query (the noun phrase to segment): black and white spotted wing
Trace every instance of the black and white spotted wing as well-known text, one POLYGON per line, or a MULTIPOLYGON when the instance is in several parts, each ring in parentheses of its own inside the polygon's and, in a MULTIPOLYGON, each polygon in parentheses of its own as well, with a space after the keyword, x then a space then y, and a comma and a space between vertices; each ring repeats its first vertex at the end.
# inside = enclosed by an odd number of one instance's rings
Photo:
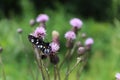
POLYGON ((29 41, 33 44, 45 54, 49 54, 51 51, 51 47, 48 42, 44 42, 42 39, 34 37, 33 35, 28 35, 28 37, 29 41))
POLYGON ((42 40, 31 35, 28 35, 28 37, 29 41, 35 45, 39 45, 44 43, 43 42, 42 40))

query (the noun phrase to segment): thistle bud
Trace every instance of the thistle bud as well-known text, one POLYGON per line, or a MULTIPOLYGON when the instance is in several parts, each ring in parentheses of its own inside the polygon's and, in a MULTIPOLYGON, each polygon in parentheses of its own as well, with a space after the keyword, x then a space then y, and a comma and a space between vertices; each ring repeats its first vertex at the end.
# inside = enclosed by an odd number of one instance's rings
POLYGON ((83 32, 81 36, 83 37, 81 38, 86 38, 86 34, 84 33, 83 32))
POLYGON ((17 32, 21 34, 23 32, 21 28, 19 28, 18 27, 17 32))
POLYGON ((79 47, 83 46, 81 42, 79 41, 75 44, 79 47))
POLYGON ((50 54, 50 62, 55 65, 58 64, 59 61, 59 57, 58 56, 54 54, 50 54))
POLYGON ((59 32, 54 30, 53 32, 52 30, 52 41, 58 43, 59 45, 59 32))
POLYGON ((35 20, 33 19, 31 19, 29 23, 32 27, 35 23, 35 20))
POLYGON ((85 51, 85 47, 79 47, 78 50, 78 55, 80 55, 84 54, 86 50, 85 51))
POLYGON ((0 53, 2 53, 3 49, 4 48, 0 47, 0 53))

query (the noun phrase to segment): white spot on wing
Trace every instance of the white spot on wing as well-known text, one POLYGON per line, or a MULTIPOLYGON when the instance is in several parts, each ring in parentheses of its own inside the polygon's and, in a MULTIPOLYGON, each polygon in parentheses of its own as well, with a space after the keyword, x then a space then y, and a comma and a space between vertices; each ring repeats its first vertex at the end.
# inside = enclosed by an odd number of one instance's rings
POLYGON ((38 42, 37 40, 36 44, 40 43, 38 42))
POLYGON ((38 45, 38 48, 42 48, 43 46, 42 45, 38 45))
POLYGON ((34 42, 34 39, 31 39, 31 42, 34 42))
POLYGON ((40 49, 41 48, 44 46, 40 45, 40 49))

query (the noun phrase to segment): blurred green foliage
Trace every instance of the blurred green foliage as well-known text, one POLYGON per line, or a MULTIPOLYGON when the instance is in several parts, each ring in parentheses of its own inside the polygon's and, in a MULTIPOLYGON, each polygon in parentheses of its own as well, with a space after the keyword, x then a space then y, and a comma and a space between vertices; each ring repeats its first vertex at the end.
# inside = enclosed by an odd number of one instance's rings
MULTIPOLYGON (((113 17, 118 17, 120 20, 119 16, 120 12, 120 1, 118 0, 105 0, 107 1, 103 0, 45 0, 47 1, 41 0, 25 0, 24 3, 27 4, 26 1, 30 3, 34 8, 35 13, 34 14, 36 15, 40 13, 40 12, 44 12, 44 10, 49 9, 53 10, 57 10, 60 3, 60 5, 64 8, 67 13, 73 13, 79 16, 81 15, 81 16, 85 18, 89 18, 91 17, 95 19, 100 21, 101 19, 101 21, 105 20, 110 21, 113 19, 115 18, 113 17)), ((13 0, 7 1, 9 0, 0 0, 0 15, 3 15, 1 16, 0 17, 1 19, 4 16, 9 18, 12 15, 10 14, 18 15, 22 15, 24 12, 23 7, 22 3, 21 5, 22 0, 13 0)))
MULTIPOLYGON (((20 4, 22 7, 22 14, 23 15, 19 16, 14 15, 14 13, 8 14, 10 15, 10 19, 6 19, 6 18, 0 20, 0 44, 3 48, 3 52, 0 56, 1 56, 4 64, 5 73, 7 78, 7 80, 33 80, 32 76, 36 77, 35 74, 41 75, 40 73, 38 74, 37 66, 35 62, 34 55, 31 44, 28 42, 27 35, 33 31, 37 26, 32 27, 31 28, 29 24, 29 20, 33 18, 35 19, 36 17, 35 9, 33 4, 27 0, 21 0, 20 4), (18 35, 17 31, 18 27, 23 29, 23 33, 18 35)), ((120 42, 120 21, 115 18, 110 20, 113 20, 113 24, 109 22, 98 22, 92 18, 84 19, 82 15, 83 25, 81 32, 84 32, 89 36, 94 38, 95 43, 93 46, 92 52, 90 53, 91 57, 89 58, 88 65, 88 69, 84 70, 82 75, 81 76, 80 80, 113 80, 114 78, 115 73, 120 71, 120 63, 119 65, 120 57, 120 51, 119 49, 120 45, 119 40, 120 42)), ((66 9, 61 4, 57 4, 60 6, 56 7, 57 10, 54 11, 46 8, 44 11, 37 11, 40 13, 44 12, 50 16, 50 20, 47 23, 47 40, 51 42, 51 32, 54 30, 58 30, 60 33, 60 38, 61 48, 59 53, 57 54, 60 56, 60 60, 65 54, 65 48, 64 43, 65 45, 64 33, 70 29, 71 28, 69 22, 70 19, 74 17, 82 17, 79 15, 74 15, 70 13, 66 13, 66 9)), ((70 80, 74 80, 76 76, 75 76, 76 69, 70 76, 70 80)), ((0 80, 2 80, 3 79, 2 74, 2 68, 0 68, 0 80)), ((53 75, 53 68, 54 67, 50 66, 50 74, 53 75)), ((65 74, 65 65, 63 68, 62 74, 65 74)), ((116 9, 120 7, 114 7, 115 9, 113 10, 117 11, 119 10, 116 9)), ((119 4, 116 0, 115 4, 113 5, 119 4)), ((94 2, 93 0, 93 4, 98 4, 94 2)), ((84 10, 83 6, 81 10, 84 10)), ((114 14, 118 14, 116 11, 114 14)), ((112 9, 111 11, 110 15, 112 13, 112 9)), ((0 67, 2 67, 1 64, 0 67)), ((100 5, 95 5, 98 6, 100 5)), ((74 7, 73 10, 75 9, 74 7)))

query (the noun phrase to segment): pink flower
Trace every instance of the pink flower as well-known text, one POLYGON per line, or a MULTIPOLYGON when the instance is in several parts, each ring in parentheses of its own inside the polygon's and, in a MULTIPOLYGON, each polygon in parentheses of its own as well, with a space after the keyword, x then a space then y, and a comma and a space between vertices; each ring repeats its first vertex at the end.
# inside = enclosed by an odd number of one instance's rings
POLYGON ((71 40, 77 39, 76 38, 76 34, 72 31, 68 31, 67 33, 66 31, 65 38, 71 40))
POLYGON ((79 18, 74 18, 70 20, 70 25, 77 28, 77 29, 81 28, 83 23, 82 22, 79 18))
POLYGON ((116 73, 115 78, 116 76, 116 80, 120 80, 120 73, 116 73))
POLYGON ((39 14, 36 20, 38 22, 45 22, 49 20, 49 19, 48 15, 44 14, 40 14, 40 16, 39 14))
POLYGON ((56 42, 54 42, 50 43, 50 44, 52 52, 54 52, 54 53, 58 51, 60 47, 56 42))
POLYGON ((87 38, 85 42, 85 45, 92 45, 94 42, 95 41, 91 38, 87 38))
POLYGON ((46 29, 45 31, 44 27, 37 27, 33 34, 35 37, 40 37, 44 39, 44 38, 46 34, 46 29))

